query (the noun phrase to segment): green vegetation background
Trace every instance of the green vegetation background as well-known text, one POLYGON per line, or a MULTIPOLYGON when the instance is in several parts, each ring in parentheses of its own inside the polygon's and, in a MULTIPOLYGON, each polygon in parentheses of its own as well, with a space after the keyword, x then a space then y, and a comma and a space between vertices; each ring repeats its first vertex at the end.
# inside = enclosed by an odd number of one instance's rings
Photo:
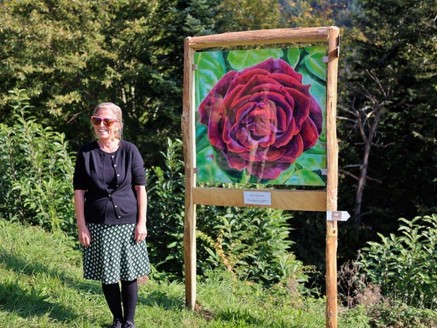
MULTIPOLYGON (((339 263, 351 278, 342 283, 346 291, 361 292, 358 268, 368 268, 366 279, 372 279, 376 287, 365 284, 383 307, 372 312, 375 326, 390 326, 387 322, 394 317, 409 327, 414 317, 427 327, 414 306, 435 310, 435 299, 425 302, 428 294, 417 287, 420 281, 431 282, 429 290, 435 291, 436 270, 425 270, 419 275, 407 268, 422 267, 416 263, 429 263, 428 268, 437 268, 433 234, 427 236, 417 227, 435 223, 436 203, 436 119, 437 87, 435 6, 432 1, 394 0, 295 1, 229 0, 193 0, 189 2, 176 0, 144 1, 112 0, 103 2, 26 0, 0 2, 0 61, 0 219, 40 226, 53 233, 66 232, 71 246, 77 245, 72 207, 71 175, 75 153, 80 145, 92 139, 88 118, 96 103, 109 100, 120 104, 125 114, 125 138, 138 145, 146 161, 149 179, 149 241, 155 267, 155 281, 179 281, 182 275, 183 191, 183 170, 180 121, 182 112, 183 44, 187 36, 266 28, 338 25, 342 33, 338 90, 339 182, 339 208, 353 214, 349 221, 339 226, 339 263), (411 238, 406 235, 400 217, 408 218, 415 228, 411 238), (419 293, 419 303, 413 303, 409 292, 403 297, 408 288, 419 293), (407 303, 406 307, 385 303, 386 297, 407 303), (384 298, 377 298, 381 281, 388 282, 389 290, 380 290, 384 298), (359 251, 366 254, 359 264, 346 265, 357 258, 359 251), (415 221, 417 217, 431 217, 431 222, 415 221), (391 280, 384 272, 403 279, 391 280), (388 248, 395 255, 386 257, 388 248)), ((198 207, 199 276, 206 277, 211 270, 225 268, 242 280, 268 287, 290 281, 298 284, 300 294, 323 295, 325 229, 324 214, 198 207)), ((13 270, 7 257, 14 253, 3 249, 1 255, 2 285, 1 314, 7 316, 18 308, 7 307, 12 296, 20 310, 20 303, 30 299, 43 300, 52 291, 44 284, 41 292, 32 277, 44 268, 22 264, 13 270), (25 273, 25 279, 16 278, 17 272, 25 273)), ((44 317, 60 304, 50 301, 38 317, 44 317)), ((12 322, 32 321, 31 316, 19 314, 12 322)), ((351 306, 358 302, 357 294, 344 302, 351 306)), ((12 237, 4 235, 1 244, 12 237)))

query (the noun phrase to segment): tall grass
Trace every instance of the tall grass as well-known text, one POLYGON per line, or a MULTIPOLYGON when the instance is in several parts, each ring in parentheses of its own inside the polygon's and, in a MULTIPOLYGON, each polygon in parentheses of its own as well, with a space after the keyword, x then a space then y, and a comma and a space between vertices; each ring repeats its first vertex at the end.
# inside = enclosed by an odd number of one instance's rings
MULTIPOLYGON (((111 319, 99 283, 82 279, 81 258, 80 251, 74 248, 75 243, 61 233, 48 233, 37 227, 28 227, 0 219, 0 327, 105 327, 110 323, 111 319)), ((237 280, 225 272, 211 272, 198 285, 198 303, 194 312, 184 307, 184 282, 157 282, 152 279, 140 287, 139 301, 136 318, 137 327, 248 327, 323 327, 325 323, 325 305, 323 300, 301 297, 290 289, 278 286, 266 289, 257 284, 237 280)), ((368 327, 367 319, 360 309, 341 312, 340 327, 368 327)))

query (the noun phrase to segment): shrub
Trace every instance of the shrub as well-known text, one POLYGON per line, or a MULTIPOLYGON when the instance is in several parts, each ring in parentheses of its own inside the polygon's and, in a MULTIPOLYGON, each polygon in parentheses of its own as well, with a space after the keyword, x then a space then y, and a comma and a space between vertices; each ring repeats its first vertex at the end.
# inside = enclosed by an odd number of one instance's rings
POLYGON ((403 303, 390 300, 385 300, 371 306, 367 307, 367 314, 369 318, 369 322, 372 327, 381 328, 393 327, 400 328, 408 328, 412 327, 421 328, 426 328, 437 327, 437 314, 433 311, 429 309, 417 308, 403 303))
POLYGON ((30 115, 30 108, 28 98, 23 90, 15 90, 11 92, 11 105, 14 113, 15 123, 12 127, 0 123, 0 188, 2 192, 0 196, 0 211, 2 218, 39 225, 49 230, 62 230, 72 232, 75 226, 72 198, 72 182, 73 166, 71 157, 67 150, 68 145, 63 134, 44 127, 36 122, 30 115))
MULTIPOLYGON (((216 213, 214 219, 216 223, 212 230, 214 242, 213 248, 207 249, 210 255, 208 260, 214 267, 224 266, 238 278, 251 280, 269 285, 290 279, 301 282, 306 280, 302 265, 289 250, 292 243, 289 239, 290 229, 287 222, 290 218, 281 211, 269 209, 251 208, 233 208, 226 208, 226 213, 216 213)), ((199 217, 199 221, 206 220, 211 220, 211 216, 199 217)))
POLYGON ((437 304, 437 214, 430 215, 432 216, 416 217, 410 221, 403 218, 399 219, 401 224, 399 229, 400 235, 391 234, 387 237, 380 234, 381 242, 369 242, 369 247, 363 248, 359 258, 359 264, 366 277, 367 281, 380 286, 384 296, 413 306, 433 309, 437 304))
MULTIPOLYGON (((291 243, 289 239, 290 228, 286 221, 291 218, 281 211, 268 209, 207 206, 197 206, 197 268, 200 275, 206 272, 219 267, 225 267, 237 277, 270 284, 281 281, 285 282, 289 279, 299 281, 306 279, 302 263, 296 260, 289 250, 291 243)), ((165 171, 155 166, 148 174, 149 212, 149 244, 152 262, 157 263, 157 269, 164 271, 172 278, 182 278, 183 262, 183 244, 185 191, 182 154, 182 142, 178 140, 168 140, 167 152, 163 154, 166 166, 165 171)))
POLYGON ((180 140, 173 141, 168 139, 167 149, 166 153, 162 153, 165 164, 165 170, 159 167, 154 167, 147 172, 148 180, 147 191, 148 189, 148 239, 151 262, 155 264, 158 270, 166 272, 170 278, 178 278, 182 277, 183 263, 183 249, 182 245, 184 224, 184 189, 183 162, 181 154, 182 144, 180 140))

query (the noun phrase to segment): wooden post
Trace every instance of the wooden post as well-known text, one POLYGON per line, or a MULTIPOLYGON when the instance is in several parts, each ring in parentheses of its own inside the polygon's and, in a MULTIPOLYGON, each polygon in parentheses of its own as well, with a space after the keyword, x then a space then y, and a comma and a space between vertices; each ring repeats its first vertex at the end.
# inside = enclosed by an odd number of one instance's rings
POLYGON ((196 302, 196 206, 193 201, 193 189, 195 185, 194 162, 194 113, 191 109, 193 100, 193 75, 192 66, 194 59, 194 51, 189 46, 190 37, 185 40, 184 55, 185 59, 184 64, 184 78, 182 123, 183 141, 185 169, 185 207, 184 230, 184 254, 185 276, 185 296, 186 306, 193 310, 196 302))
MULTIPOLYGON (((328 170, 327 179, 327 211, 337 211, 338 174, 338 148, 336 132, 336 114, 337 92, 337 78, 339 47, 339 28, 333 28, 329 30, 328 41, 327 103, 326 113, 327 119, 327 166, 328 170)), ((337 221, 326 221, 326 294, 327 298, 326 311, 326 327, 331 328, 337 328, 337 244, 338 232, 337 221)))

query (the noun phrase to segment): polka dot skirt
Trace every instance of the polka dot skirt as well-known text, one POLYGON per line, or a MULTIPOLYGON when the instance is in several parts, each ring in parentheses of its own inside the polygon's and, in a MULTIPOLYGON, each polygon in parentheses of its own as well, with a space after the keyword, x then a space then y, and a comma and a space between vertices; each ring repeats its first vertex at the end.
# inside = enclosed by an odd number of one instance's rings
POLYGON ((139 277, 150 274, 150 266, 147 249, 145 240, 137 245, 135 241, 135 224, 105 225, 107 224, 93 224, 89 223, 88 227, 91 237, 91 246, 83 249, 83 259, 84 279, 100 280, 104 284, 110 284, 117 283, 121 280, 126 281, 131 281, 139 277))

